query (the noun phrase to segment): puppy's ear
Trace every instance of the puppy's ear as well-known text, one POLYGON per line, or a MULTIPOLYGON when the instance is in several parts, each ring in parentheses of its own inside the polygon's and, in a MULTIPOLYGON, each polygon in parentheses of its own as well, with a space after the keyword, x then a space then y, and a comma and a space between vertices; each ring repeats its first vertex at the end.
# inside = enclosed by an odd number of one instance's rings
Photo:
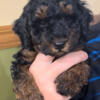
POLYGON ((62 11, 68 15, 71 15, 73 12, 73 8, 71 4, 67 4, 67 3, 63 1, 62 0, 59 4, 62 9, 62 11))
POLYGON ((77 11, 79 23, 80 23, 81 32, 81 36, 80 41, 83 41, 85 43, 87 41, 88 37, 87 38, 88 35, 86 34, 89 34, 90 30, 90 23, 93 19, 93 17, 92 13, 89 9, 85 7, 85 3, 84 2, 80 4, 81 3, 79 3, 77 11))
POLYGON ((81 14, 79 15, 80 19, 79 17, 80 21, 81 29, 83 33, 83 35, 84 35, 88 34, 89 30, 90 23, 93 19, 93 17, 92 12, 88 9, 84 7, 84 8, 79 9, 81 10, 81 14))
POLYGON ((15 21, 13 28, 14 32, 18 35, 20 39, 22 44, 22 48, 28 49, 32 49, 33 47, 32 41, 30 33, 30 28, 29 21, 27 20, 29 20, 27 16, 28 15, 23 14, 22 15, 19 19, 15 21))

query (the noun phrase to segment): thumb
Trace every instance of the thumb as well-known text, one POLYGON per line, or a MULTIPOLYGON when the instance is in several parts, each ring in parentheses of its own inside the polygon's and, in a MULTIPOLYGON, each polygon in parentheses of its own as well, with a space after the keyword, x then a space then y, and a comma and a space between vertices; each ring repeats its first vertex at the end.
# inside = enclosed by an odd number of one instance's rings
POLYGON ((42 54, 44 53, 39 53, 36 58, 34 62, 42 64, 40 63, 51 63, 53 61, 54 57, 47 55, 42 54))
POLYGON ((51 72, 51 79, 55 80, 57 76, 61 74, 62 73, 67 70, 74 65, 75 65, 83 61, 87 60, 88 56, 86 52, 82 51, 76 51, 78 52, 73 52, 66 55, 65 56, 58 59, 53 63, 52 64, 50 67, 50 72, 51 70, 50 74, 51 72))

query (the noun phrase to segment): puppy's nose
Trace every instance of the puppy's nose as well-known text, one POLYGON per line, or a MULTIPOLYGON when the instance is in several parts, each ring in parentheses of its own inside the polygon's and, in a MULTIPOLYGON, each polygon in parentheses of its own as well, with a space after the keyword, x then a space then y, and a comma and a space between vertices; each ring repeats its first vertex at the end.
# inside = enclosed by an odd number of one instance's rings
POLYGON ((64 48, 65 42, 56 42, 54 45, 56 49, 62 50, 60 49, 64 48))

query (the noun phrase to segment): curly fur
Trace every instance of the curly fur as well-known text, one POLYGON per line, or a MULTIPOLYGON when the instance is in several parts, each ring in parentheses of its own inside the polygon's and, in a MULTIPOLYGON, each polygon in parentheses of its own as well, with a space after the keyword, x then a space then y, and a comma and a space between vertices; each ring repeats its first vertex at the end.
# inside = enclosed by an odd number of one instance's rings
MULTIPOLYGON (((92 19, 92 15, 90 10, 89 10, 85 7, 85 3, 79 0, 30 0, 28 4, 24 7, 24 10, 22 14, 19 19, 15 21, 13 30, 15 31, 15 32, 20 38, 22 45, 22 49, 13 57, 16 59, 12 64, 11 70, 14 86, 14 92, 15 90, 17 100, 43 100, 43 97, 38 88, 34 80, 30 74, 28 70, 30 65, 34 60, 38 52, 41 52, 47 55, 55 56, 57 58, 62 56, 69 52, 83 49, 84 48, 84 44, 87 40, 83 37, 89 32, 89 23, 90 23, 92 19)), ((57 87, 57 92, 65 96, 71 96, 74 100, 78 100, 81 96, 80 97, 77 95, 83 94, 79 92, 83 90, 84 90, 84 86, 87 84, 89 75, 89 66, 85 63, 87 62, 83 62, 81 63, 76 65, 67 71, 66 71, 60 75, 59 75, 55 81, 55 83, 57 87)))

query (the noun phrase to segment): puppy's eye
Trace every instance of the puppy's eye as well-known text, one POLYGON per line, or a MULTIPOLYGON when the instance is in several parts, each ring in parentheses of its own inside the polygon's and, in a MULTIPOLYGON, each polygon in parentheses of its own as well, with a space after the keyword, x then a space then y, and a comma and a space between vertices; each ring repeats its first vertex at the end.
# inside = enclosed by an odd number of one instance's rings
POLYGON ((69 15, 71 15, 73 12, 73 8, 71 4, 67 4, 67 3, 63 1, 62 0, 59 4, 62 9, 63 12, 69 15))
POLYGON ((46 17, 47 15, 47 8, 49 7, 42 5, 41 7, 36 10, 35 16, 38 18, 42 19, 46 17))

